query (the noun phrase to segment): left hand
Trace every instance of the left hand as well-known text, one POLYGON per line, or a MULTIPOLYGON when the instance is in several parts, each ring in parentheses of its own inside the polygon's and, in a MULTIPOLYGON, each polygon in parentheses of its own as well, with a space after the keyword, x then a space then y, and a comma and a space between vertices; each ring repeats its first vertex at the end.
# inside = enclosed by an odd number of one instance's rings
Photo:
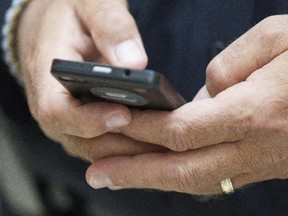
POLYGON ((221 193, 220 181, 231 177, 235 189, 254 182, 277 178, 288 178, 288 45, 288 16, 282 15, 265 19, 233 43, 213 60, 208 67, 206 85, 209 92, 214 98, 199 99, 171 112, 150 110, 144 111, 133 111, 131 124, 121 129, 123 134, 137 140, 167 147, 172 152, 164 153, 150 153, 133 156, 122 156, 103 159, 96 162, 88 169, 86 178, 89 184, 96 188, 106 187, 115 188, 148 188, 197 194, 214 194, 221 193))
POLYGON ((27 100, 31 113, 46 136, 60 144, 68 154, 92 162, 101 158, 118 155, 132 155, 154 151, 163 151, 155 145, 148 145, 116 133, 118 128, 129 123, 131 119, 131 113, 127 106, 115 103, 97 102, 85 104, 70 95, 67 91, 50 73, 52 59, 56 58, 77 61, 94 61, 100 63, 110 64, 121 67, 129 67, 143 69, 147 63, 147 56, 136 24, 128 9, 127 0, 39 0, 29 2, 18 23, 17 42, 19 62, 27 100))

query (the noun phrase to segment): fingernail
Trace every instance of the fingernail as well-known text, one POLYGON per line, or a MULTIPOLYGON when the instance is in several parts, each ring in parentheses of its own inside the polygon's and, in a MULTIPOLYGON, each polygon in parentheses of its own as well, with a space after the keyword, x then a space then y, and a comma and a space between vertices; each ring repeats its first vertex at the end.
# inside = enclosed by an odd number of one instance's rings
POLYGON ((121 114, 117 114, 115 115, 114 115, 110 117, 106 120, 106 127, 111 130, 115 130, 114 131, 121 127, 126 126, 129 124, 128 120, 121 114))
POLYGON ((112 181, 107 177, 105 176, 92 176, 90 179, 89 184, 92 188, 97 189, 99 189, 104 188, 109 186, 113 187, 112 181))
POLYGON ((118 59, 119 62, 125 64, 129 64, 137 62, 143 59, 144 58, 143 54, 140 49, 137 43, 133 40, 127 40, 122 42, 115 47, 115 54, 118 59))
POLYGON ((109 189, 115 191, 125 189, 123 187, 119 186, 108 186, 109 189))

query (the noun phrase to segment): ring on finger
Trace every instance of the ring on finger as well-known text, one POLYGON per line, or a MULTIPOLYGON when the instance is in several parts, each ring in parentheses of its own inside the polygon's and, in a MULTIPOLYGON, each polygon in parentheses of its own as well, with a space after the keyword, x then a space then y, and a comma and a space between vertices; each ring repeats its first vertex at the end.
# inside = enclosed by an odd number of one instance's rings
POLYGON ((221 188, 223 192, 223 193, 228 194, 230 194, 234 192, 234 188, 232 183, 231 178, 228 178, 220 182, 221 188))

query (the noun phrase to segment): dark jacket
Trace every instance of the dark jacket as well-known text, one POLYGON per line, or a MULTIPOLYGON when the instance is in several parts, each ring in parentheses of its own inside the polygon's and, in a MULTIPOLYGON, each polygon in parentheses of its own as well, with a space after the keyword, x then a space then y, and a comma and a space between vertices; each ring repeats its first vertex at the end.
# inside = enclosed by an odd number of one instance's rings
MULTIPOLYGON (((136 19, 149 57, 149 63, 148 68, 160 71, 166 74, 171 81, 186 99, 190 100, 205 82, 205 68, 212 57, 262 19, 273 14, 288 13, 288 0, 251 0, 247 1, 231 0, 131 0, 129 2, 131 12, 136 19)), ((232 195, 214 199, 204 203, 199 202, 193 196, 179 193, 168 193, 134 190, 129 190, 114 192, 105 189, 94 191, 87 186, 84 180, 86 164, 77 159, 73 159, 66 155, 60 147, 44 137, 35 123, 31 119, 26 112, 18 112, 17 116, 13 115, 9 116, 16 121, 22 120, 18 133, 23 139, 21 146, 21 156, 25 159, 26 167, 38 177, 44 181, 46 185, 57 184, 64 188, 68 195, 81 200, 81 207, 90 206, 96 215, 134 216, 175 215, 183 216, 187 215, 228 215, 260 215, 264 216, 281 215, 288 215, 288 182, 277 180, 259 183, 237 192, 232 195)), ((2 80, 0 85, 1 91, 2 104, 10 114, 15 110, 19 111, 19 103, 6 101, 13 101, 15 97, 10 95, 19 95, 19 89, 6 91, 3 90, 14 88, 7 82, 2 80)), ((25 104, 24 99, 19 102, 25 104)), ((1 3, 10 2, 1 0, 1 3)))

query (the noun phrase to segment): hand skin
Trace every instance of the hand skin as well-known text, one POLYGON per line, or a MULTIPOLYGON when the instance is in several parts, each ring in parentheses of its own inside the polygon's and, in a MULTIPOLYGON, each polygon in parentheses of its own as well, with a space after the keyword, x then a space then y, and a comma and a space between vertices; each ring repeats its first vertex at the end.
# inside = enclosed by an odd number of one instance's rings
POLYGON ((43 0, 39 1, 33 0, 28 6, 24 12, 19 25, 17 37, 18 52, 21 70, 29 106, 33 116, 38 122, 45 134, 52 139, 60 143, 69 154, 92 162, 100 158, 115 155, 130 155, 161 150, 161 147, 136 141, 121 134, 111 133, 121 127, 129 124, 131 120, 131 112, 126 106, 104 102, 85 104, 74 98, 50 75, 50 69, 53 58, 65 59, 79 61, 94 61, 102 63, 107 63, 117 66, 143 68, 147 65, 147 57, 135 23, 127 8, 127 2, 123 0, 43 0))
POLYGON ((271 179, 284 179, 288 178, 288 52, 288 15, 280 15, 267 18, 258 24, 237 40, 215 58, 208 66, 206 85, 212 98, 200 99, 191 102, 172 112, 154 111, 134 111, 132 115, 132 121, 128 126, 121 128, 122 134, 139 141, 157 144, 169 148, 172 152, 162 153, 150 153, 133 156, 123 156, 101 159, 89 167, 86 174, 86 180, 94 188, 108 187, 113 189, 136 188, 148 188, 196 194, 221 194, 220 182, 227 178, 231 178, 235 188, 261 181, 271 179))

